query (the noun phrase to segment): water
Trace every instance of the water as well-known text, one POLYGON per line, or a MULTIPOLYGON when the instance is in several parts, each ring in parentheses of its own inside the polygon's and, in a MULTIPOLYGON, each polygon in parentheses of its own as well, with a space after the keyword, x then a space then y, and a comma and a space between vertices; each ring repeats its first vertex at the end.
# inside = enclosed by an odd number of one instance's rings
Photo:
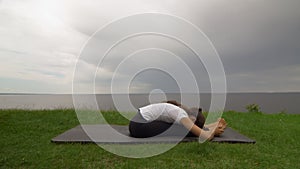
MULTIPOLYGON (((246 105, 253 104, 258 104, 263 112, 268 113, 275 113, 284 112, 294 114, 300 114, 300 93, 228 93, 224 110, 246 111, 246 105)), ((129 96, 122 94, 114 95, 115 101, 115 105, 111 94, 97 94, 96 97, 93 95, 75 95, 75 98, 81 100, 80 104, 76 104, 76 108, 90 108, 95 109, 93 102, 98 104, 99 109, 104 110, 118 109, 120 111, 131 111, 148 103, 159 102, 163 100, 179 100, 182 98, 180 94, 168 94, 164 95, 160 94, 130 94, 129 96), (129 103, 125 102, 123 103, 124 98, 131 101, 129 103)), ((74 108, 73 99, 71 94, 62 94, 56 95, 42 94, 34 95, 28 94, 24 95, 12 94, 0 94, 0 109, 9 109, 13 108, 22 109, 49 109, 70 108, 74 108)), ((187 94, 183 97, 187 98, 187 106, 195 106, 199 101, 201 106, 205 111, 209 110, 211 96, 209 93, 200 94, 200 100, 195 99, 195 97, 199 98, 199 95, 191 94, 187 94)))

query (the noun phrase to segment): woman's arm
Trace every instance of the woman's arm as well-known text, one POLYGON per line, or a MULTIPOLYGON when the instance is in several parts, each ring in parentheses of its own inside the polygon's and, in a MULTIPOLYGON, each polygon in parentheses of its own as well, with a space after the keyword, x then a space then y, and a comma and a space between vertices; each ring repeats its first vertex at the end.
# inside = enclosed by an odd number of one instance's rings
POLYGON ((200 137, 200 136, 204 138, 205 139, 211 140, 214 136, 214 132, 209 131, 205 131, 200 128, 192 122, 189 118, 185 117, 180 120, 181 124, 191 132, 197 136, 200 137))

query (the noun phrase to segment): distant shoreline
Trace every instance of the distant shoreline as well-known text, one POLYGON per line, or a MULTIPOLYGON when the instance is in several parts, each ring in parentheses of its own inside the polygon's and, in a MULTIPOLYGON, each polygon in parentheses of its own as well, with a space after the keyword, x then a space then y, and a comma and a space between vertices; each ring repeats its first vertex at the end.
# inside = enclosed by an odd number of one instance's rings
MULTIPOLYGON (((164 100, 176 100, 182 102, 190 107, 200 107, 205 111, 212 111, 216 107, 211 107, 212 103, 211 99, 213 95, 210 93, 190 94, 186 93, 170 93, 162 94, 164 93, 150 94, 137 93, 125 94, 48 94, 36 93, 32 94, 28 93, 2 93, 0 96, 0 109, 46 109, 69 108, 87 108, 105 110, 117 109, 119 111, 134 111, 140 107, 150 103, 160 102, 164 100)), ((260 107, 262 112, 269 113, 275 113, 284 112, 292 114, 300 114, 300 92, 259 92, 237 93, 234 92, 230 93, 226 93, 225 105, 223 110, 226 111, 232 110, 240 112, 246 112, 246 105, 255 104, 260 107)), ((224 95, 220 93, 215 93, 215 99, 224 99, 224 95)), ((223 101, 219 100, 221 105, 223 101)))

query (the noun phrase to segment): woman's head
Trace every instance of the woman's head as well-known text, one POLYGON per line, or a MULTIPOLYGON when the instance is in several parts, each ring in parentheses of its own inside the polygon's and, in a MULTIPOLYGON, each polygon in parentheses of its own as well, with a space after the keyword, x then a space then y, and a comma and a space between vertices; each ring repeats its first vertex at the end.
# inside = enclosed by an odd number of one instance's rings
POLYGON ((170 101, 166 101, 164 102, 169 103, 177 106, 182 108, 186 111, 189 116, 189 117, 194 123, 196 125, 201 128, 203 128, 205 122, 205 118, 203 114, 202 113, 202 109, 200 108, 190 108, 190 109, 186 107, 180 103, 179 103, 175 100, 168 100, 170 101))
POLYGON ((194 124, 201 128, 203 128, 205 121, 206 120, 203 114, 202 113, 202 109, 200 108, 190 108, 188 112, 187 112, 189 116, 193 116, 191 117, 195 119, 195 120, 194 124))

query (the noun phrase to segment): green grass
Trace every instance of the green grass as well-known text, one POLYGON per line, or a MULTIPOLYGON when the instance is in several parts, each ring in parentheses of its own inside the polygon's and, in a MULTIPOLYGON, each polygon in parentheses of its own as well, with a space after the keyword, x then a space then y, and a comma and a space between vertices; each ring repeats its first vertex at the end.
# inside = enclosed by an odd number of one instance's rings
MULTIPOLYGON (((134 159, 122 157, 107 152, 95 144, 56 144, 50 142, 51 138, 79 124, 74 110, 42 110, 38 111, 16 110, 0 110, 0 168, 131 168, 238 168, 300 168, 299 158, 300 142, 300 115, 282 114, 243 113, 229 112, 225 112, 223 115, 231 127, 237 130, 251 138, 256 140, 257 144, 228 144, 208 143, 200 144, 196 142, 192 143, 181 143, 166 153, 153 157, 141 159, 134 159)), ((128 124, 128 120, 119 115, 115 112, 104 112, 104 115, 109 123, 118 124, 128 124)))

